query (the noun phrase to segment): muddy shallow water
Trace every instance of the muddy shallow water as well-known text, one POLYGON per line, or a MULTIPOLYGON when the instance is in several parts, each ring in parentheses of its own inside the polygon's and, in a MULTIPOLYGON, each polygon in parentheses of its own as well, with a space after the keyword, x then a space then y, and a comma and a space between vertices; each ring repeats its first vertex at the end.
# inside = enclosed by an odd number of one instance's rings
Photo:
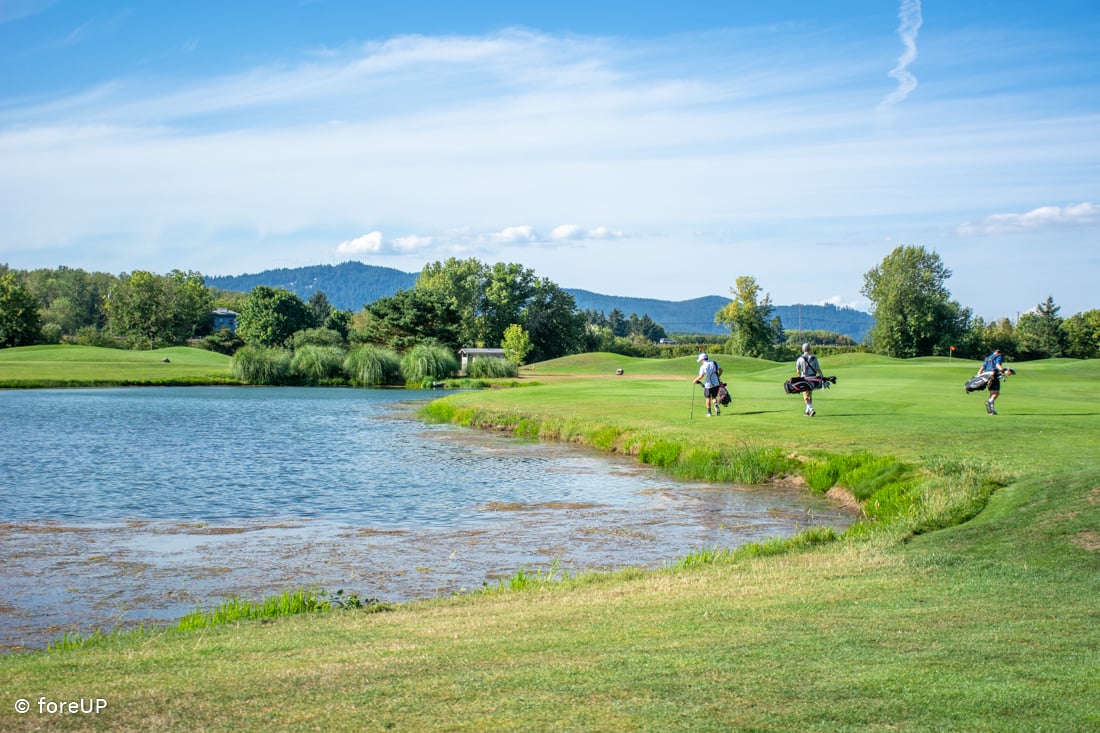
POLYGON ((838 502, 787 488, 748 488, 675 482, 633 461, 565 445, 526 442, 499 435, 415 422, 393 394, 363 396, 364 390, 266 392, 219 388, 212 394, 191 389, 96 393, 98 424, 81 421, 81 396, 74 393, 36 398, 64 424, 52 428, 34 406, 11 402, 9 414, 42 421, 20 445, 0 449, 0 558, 0 651, 36 648, 63 635, 136 624, 168 622, 195 608, 232 596, 254 599, 311 586, 391 602, 469 591, 511 576, 521 568, 572 571, 630 566, 658 567, 694 551, 792 534, 812 524, 845 528, 855 517, 838 502), (194 422, 194 435, 149 436, 144 409, 194 422), (233 461, 234 472, 194 471, 177 481, 189 461, 179 455, 202 448, 212 461, 233 461), (223 423, 227 412, 235 412, 231 441, 195 444, 208 428, 206 414, 223 423), (79 437, 82 430, 102 431, 104 419, 116 434, 110 439, 79 437), (319 411, 326 414, 321 430, 294 421, 319 411), (42 454, 68 455, 53 476, 42 454), (273 433, 270 420, 286 424, 284 439, 273 433), (40 444, 55 433, 66 448, 40 444), (311 460, 322 467, 307 474, 299 468, 311 460), (321 481, 303 482, 305 475, 322 475, 321 481), (154 456, 164 442, 172 449, 154 456))

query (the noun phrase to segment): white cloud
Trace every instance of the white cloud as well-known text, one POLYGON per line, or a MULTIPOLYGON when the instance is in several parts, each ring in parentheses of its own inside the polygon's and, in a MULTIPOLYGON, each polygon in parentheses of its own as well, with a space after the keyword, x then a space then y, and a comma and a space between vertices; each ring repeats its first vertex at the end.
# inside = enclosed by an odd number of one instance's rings
POLYGON ((482 242, 501 244, 531 243, 540 241, 540 237, 532 226, 528 225, 521 225, 517 226, 509 226, 500 231, 483 234, 479 238, 482 242))
POLYGON ((430 236, 422 236, 411 235, 407 236, 394 238, 391 243, 394 251, 405 253, 425 249, 432 245, 434 238, 430 236))
POLYGON ((336 250, 338 254, 355 255, 377 253, 381 250, 383 242, 382 233, 378 231, 374 231, 357 238, 343 242, 338 245, 336 250))
POLYGON ((1059 228, 1079 227, 1100 224, 1100 208, 1090 202, 1083 202, 1079 204, 1064 207, 1052 206, 1043 206, 1021 214, 995 214, 977 222, 969 222, 959 226, 957 232, 962 235, 989 235, 1041 231, 1059 228))
POLYGON ((590 229, 585 229, 577 225, 569 224, 555 226, 550 233, 550 240, 555 241, 565 241, 602 240, 620 238, 625 235, 620 231, 614 231, 604 226, 600 226, 590 229))
POLYGON ((583 239, 585 234, 583 229, 576 225, 566 224, 556 226, 551 232, 549 237, 553 240, 568 240, 583 239))

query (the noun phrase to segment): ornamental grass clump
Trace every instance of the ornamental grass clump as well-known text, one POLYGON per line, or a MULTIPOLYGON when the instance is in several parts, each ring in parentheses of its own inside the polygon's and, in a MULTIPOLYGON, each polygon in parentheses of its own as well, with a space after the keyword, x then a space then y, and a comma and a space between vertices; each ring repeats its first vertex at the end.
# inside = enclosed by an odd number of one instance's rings
POLYGON ((332 381, 342 376, 344 357, 344 352, 342 348, 335 346, 304 345, 295 350, 290 365, 291 373, 301 382, 307 384, 320 384, 332 381))
POLYGON ((274 385, 285 384, 291 381, 291 353, 282 348, 245 345, 234 354, 231 364, 231 372, 238 379, 247 384, 258 385, 274 385))
POLYGON ((516 378, 518 374, 518 366, 504 359, 492 358, 474 358, 467 367, 467 374, 470 378, 483 379, 516 378))
POLYGON ((369 344, 363 344, 351 350, 346 356, 343 363, 343 369, 350 382, 357 386, 374 386, 397 383, 400 379, 400 356, 390 348, 369 344))
POLYGON ((440 346, 428 345, 417 345, 412 348, 401 357, 400 365, 402 374, 407 384, 419 384, 431 379, 441 379, 453 375, 458 371, 459 365, 457 360, 450 350, 440 346))

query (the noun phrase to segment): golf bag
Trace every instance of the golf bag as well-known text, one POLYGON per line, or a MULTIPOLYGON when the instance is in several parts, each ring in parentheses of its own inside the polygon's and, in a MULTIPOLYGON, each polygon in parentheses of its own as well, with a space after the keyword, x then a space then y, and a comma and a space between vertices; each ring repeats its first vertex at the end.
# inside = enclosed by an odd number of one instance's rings
POLYGON ((725 406, 729 405, 731 401, 731 397, 728 391, 726 383, 720 381, 717 394, 717 400, 720 405, 725 406))
POLYGON ((837 378, 834 376, 823 377, 815 376, 813 377, 794 377, 789 379, 784 382, 784 389, 787 394, 794 394, 808 392, 817 389, 828 389, 832 384, 836 384, 837 378))
MULTIPOLYGON (((969 394, 974 391, 980 391, 986 389, 996 373, 992 370, 986 370, 978 373, 965 382, 964 386, 965 392, 969 394)), ((1015 373, 1014 369, 1008 368, 1002 373, 1002 379, 1015 373)))

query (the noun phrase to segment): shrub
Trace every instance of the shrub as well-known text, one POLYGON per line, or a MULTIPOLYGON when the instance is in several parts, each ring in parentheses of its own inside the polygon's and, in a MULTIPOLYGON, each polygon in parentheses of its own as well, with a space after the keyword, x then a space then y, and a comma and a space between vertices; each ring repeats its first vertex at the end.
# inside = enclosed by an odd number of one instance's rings
POLYGON ((467 367, 467 373, 469 377, 477 379, 506 378, 514 378, 518 376, 518 369, 515 364, 504 359, 492 358, 474 358, 467 367))
POLYGON ((222 328, 198 341, 198 347, 202 349, 224 354, 232 356, 236 351, 244 345, 244 341, 238 337, 227 328, 222 328))
POLYGON ((344 359, 344 351, 336 346, 305 345, 295 350, 290 365, 291 372, 299 379, 308 384, 317 384, 341 375, 344 359))
POLYGON ((247 345, 237 351, 231 362, 231 371, 236 378, 248 384, 259 385, 275 385, 289 383, 291 375, 291 353, 282 348, 247 345))
POLYGON ((298 331, 294 333, 291 339, 291 346, 295 351, 307 345, 340 347, 344 345, 344 339, 338 331, 327 328, 311 328, 298 331))
POLYGON ((343 369, 351 383, 357 386, 373 386, 396 383, 400 379, 400 358, 396 352, 388 348, 365 343, 350 351, 344 359, 343 369))
POLYGON ((456 357, 445 347, 430 345, 417 345, 410 349, 401 359, 400 365, 402 375, 407 383, 419 384, 431 379, 445 378, 457 372, 459 366, 456 357))

